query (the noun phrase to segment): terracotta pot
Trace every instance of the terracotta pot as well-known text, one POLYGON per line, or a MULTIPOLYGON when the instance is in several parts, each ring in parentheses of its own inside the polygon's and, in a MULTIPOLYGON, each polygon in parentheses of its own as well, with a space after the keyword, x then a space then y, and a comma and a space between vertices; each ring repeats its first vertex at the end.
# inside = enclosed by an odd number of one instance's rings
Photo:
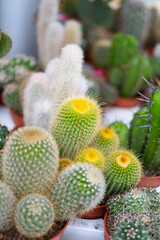
POLYGON ((136 106, 141 103, 141 100, 140 100, 136 98, 124 98, 121 97, 117 98, 115 102, 114 101, 113 106, 121 107, 125 108, 132 107, 136 106))
POLYGON ((106 221, 108 213, 109 212, 106 212, 104 218, 104 239, 107 240, 111 240, 108 234, 106 226, 106 221))
POLYGON ((103 218, 105 214, 106 210, 106 205, 100 205, 102 206, 98 206, 96 207, 92 210, 82 216, 81 218, 86 219, 94 219, 103 218))
POLYGON ((60 240, 67 226, 68 226, 69 220, 68 220, 66 224, 63 228, 57 235, 50 239, 51 240, 60 240))
POLYGON ((147 177, 143 176, 145 177, 141 177, 141 179, 137 186, 138 187, 155 188, 160 186, 160 176, 151 177, 147 177))
POLYGON ((22 116, 17 114, 18 113, 16 113, 10 108, 9 107, 10 114, 14 123, 15 123, 15 128, 19 127, 24 126, 24 121, 22 116))

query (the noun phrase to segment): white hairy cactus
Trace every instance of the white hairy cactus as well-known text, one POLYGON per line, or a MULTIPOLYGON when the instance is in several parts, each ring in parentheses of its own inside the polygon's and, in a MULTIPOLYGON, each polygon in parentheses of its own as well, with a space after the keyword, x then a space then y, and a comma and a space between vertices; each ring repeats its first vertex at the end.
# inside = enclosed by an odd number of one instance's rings
POLYGON ((65 25, 64 36, 63 42, 63 46, 66 46, 68 44, 74 44, 81 45, 82 43, 82 27, 80 23, 78 21, 74 20, 68 20, 65 25))
POLYGON ((50 80, 56 77, 58 72, 57 71, 57 66, 60 65, 60 63, 59 65, 60 59, 58 58, 52 58, 47 64, 45 70, 45 72, 47 76, 50 80))

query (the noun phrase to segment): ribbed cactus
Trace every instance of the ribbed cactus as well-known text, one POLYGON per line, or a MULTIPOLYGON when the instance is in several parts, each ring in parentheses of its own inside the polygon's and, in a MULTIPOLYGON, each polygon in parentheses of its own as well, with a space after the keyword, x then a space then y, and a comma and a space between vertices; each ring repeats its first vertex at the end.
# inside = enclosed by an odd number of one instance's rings
POLYGON ((88 97, 76 97, 69 99, 65 100, 61 105, 58 113, 55 119, 51 124, 51 132, 54 137, 55 138, 59 148, 61 157, 66 157, 73 158, 74 155, 83 148, 85 148, 88 144, 92 142, 97 132, 100 125, 101 118, 100 111, 99 107, 95 101, 88 97))
POLYGON ((6 142, 8 134, 9 134, 9 131, 7 127, 3 125, 0 124, 0 150, 3 148, 6 142))
POLYGON ((93 146, 103 152, 103 153, 106 157, 111 151, 116 150, 119 146, 119 140, 118 136, 114 130, 114 129, 110 127, 108 127, 100 129, 95 139, 93 140, 92 145, 93 146))
POLYGON ((111 153, 107 158, 105 168, 105 172, 104 172, 106 180, 107 186, 107 194, 114 194, 126 191, 134 187, 139 182, 141 175, 142 168, 140 163, 136 156, 131 152, 127 150, 116 150, 111 153))
POLYGON ((65 168, 59 175, 57 180, 54 185, 51 191, 50 196, 51 201, 54 207, 55 213, 58 219, 62 220, 66 220, 74 217, 78 215, 81 215, 95 207, 95 206, 101 202, 104 196, 105 192, 105 182, 104 177, 99 169, 95 167, 91 164, 85 163, 77 163, 65 168))
POLYGON ((90 163, 97 167, 101 169, 102 173, 104 171, 105 163, 105 158, 103 154, 98 150, 95 148, 87 148, 85 149, 84 149, 77 153, 76 158, 75 156, 75 161, 84 162, 90 163))
POLYGON ((0 182, 0 232, 5 232, 11 229, 14 225, 14 221, 13 216, 14 218, 14 212, 16 203, 16 199, 13 193, 7 184, 1 181, 0 182))
POLYGON ((6 55, 10 50, 12 46, 12 41, 10 37, 8 35, 1 31, 1 28, 0 30, 0 58, 6 55))
POLYGON ((15 219, 15 225, 19 233, 20 233, 24 236, 30 238, 34 238, 41 237, 49 231, 52 226, 53 225, 55 216, 52 204, 50 202, 47 198, 38 194, 30 194, 21 199, 18 203, 15 210, 15 216, 14 221, 15 219))
POLYGON ((3 159, 2 158, 3 164, 2 169, 3 177, 5 181, 14 191, 18 197, 23 196, 30 193, 46 193, 51 186, 59 167, 59 162, 58 151, 56 143, 51 134, 41 128, 35 127, 31 127, 26 127, 20 128, 12 133, 9 138, 5 146, 4 150, 3 159))
POLYGON ((118 135, 120 143, 120 147, 125 148, 127 148, 129 144, 129 127, 128 129, 127 125, 120 121, 117 121, 113 122, 113 123, 109 125, 109 127, 113 128, 118 135))

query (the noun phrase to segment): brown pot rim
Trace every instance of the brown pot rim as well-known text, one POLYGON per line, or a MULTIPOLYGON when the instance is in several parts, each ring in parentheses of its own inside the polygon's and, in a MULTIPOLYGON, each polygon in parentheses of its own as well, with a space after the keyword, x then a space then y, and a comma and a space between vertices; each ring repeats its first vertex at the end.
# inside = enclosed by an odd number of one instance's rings
POLYGON ((88 212, 86 213, 81 216, 82 219, 96 219, 104 217, 106 210, 106 205, 99 205, 97 206, 88 212), (104 214, 103 212, 104 210, 104 214))
POLYGON ((106 220, 108 215, 108 211, 106 211, 104 218, 104 239, 107 240, 111 240, 108 234, 106 226, 106 220))
POLYGON ((142 176, 139 182, 136 187, 142 187, 151 188, 155 188, 160 186, 160 176, 152 176, 148 177, 146 176, 142 176))
POLYGON ((65 230, 69 223, 69 220, 68 220, 65 225, 62 229, 57 235, 50 239, 51 240, 59 240, 62 236, 65 230))
POLYGON ((134 107, 141 103, 141 100, 137 99, 137 97, 132 98, 128 98, 118 97, 112 105, 115 106, 124 108, 133 107, 134 107))

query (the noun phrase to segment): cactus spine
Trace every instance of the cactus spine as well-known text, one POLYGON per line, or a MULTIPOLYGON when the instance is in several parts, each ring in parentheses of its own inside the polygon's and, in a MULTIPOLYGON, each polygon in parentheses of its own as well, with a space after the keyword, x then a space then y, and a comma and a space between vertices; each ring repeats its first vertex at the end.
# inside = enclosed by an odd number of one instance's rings
POLYGON ((36 127, 23 127, 15 131, 10 136, 5 146, 2 162, 2 169, 3 177, 5 181, 14 191, 18 197, 23 196, 30 193, 43 193, 47 192, 53 181, 58 170, 59 164, 58 150, 56 143, 51 134, 44 130, 40 128, 36 127))
POLYGON ((53 204, 56 216, 61 220, 66 220, 74 217, 77 215, 81 215, 95 207, 99 203, 101 202, 104 196, 105 190, 105 180, 103 175, 99 169, 95 167, 91 164, 85 163, 77 163, 65 168, 59 175, 57 180, 54 185, 51 191, 50 196, 51 201, 53 204))

